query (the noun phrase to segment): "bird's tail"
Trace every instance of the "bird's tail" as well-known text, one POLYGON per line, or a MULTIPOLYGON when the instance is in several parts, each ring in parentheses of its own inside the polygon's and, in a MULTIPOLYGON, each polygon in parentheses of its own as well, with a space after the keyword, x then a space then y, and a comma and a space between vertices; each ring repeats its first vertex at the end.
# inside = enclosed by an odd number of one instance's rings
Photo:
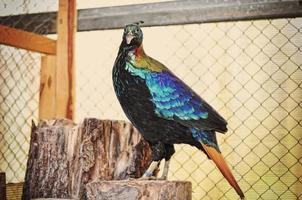
POLYGON ((208 155, 213 161, 219 169, 223 175, 227 180, 231 186, 235 189, 237 193, 240 197, 242 199, 246 198, 245 197, 243 193, 235 179, 232 173, 224 159, 222 155, 214 148, 206 145, 201 142, 201 144, 203 148, 208 155))

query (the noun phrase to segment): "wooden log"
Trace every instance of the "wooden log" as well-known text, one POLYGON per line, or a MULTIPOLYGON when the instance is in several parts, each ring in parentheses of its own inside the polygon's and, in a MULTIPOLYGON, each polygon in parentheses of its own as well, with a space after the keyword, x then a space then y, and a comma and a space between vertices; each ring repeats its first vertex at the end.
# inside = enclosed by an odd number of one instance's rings
POLYGON ((92 182, 86 185, 87 195, 87 200, 148 200, 146 199, 155 200, 192 200, 192 186, 190 182, 180 181, 147 181, 131 180, 129 181, 125 180, 123 181, 104 181, 92 182))
POLYGON ((33 200, 76 200, 74 199, 70 199, 56 198, 36 198, 34 199, 30 199, 33 200))
POLYGON ((41 121, 37 127, 33 123, 32 128, 29 155, 28 160, 22 199, 28 200, 32 198, 45 197, 69 198, 68 189, 68 179, 69 177, 67 152, 68 142, 67 140, 68 136, 72 134, 72 130, 76 128, 72 121, 62 119, 60 120, 41 121))
POLYGON ((143 140, 137 130, 129 123, 121 121, 115 121, 92 119, 85 119, 84 122, 77 125, 71 121, 66 119, 60 119, 56 120, 40 121, 37 127, 33 125, 32 129, 28 162, 23 193, 23 199, 40 198, 69 198, 82 199, 85 194, 85 185, 89 182, 99 180, 105 180, 135 178, 140 177, 151 162, 151 151, 147 142, 143 140))
POLYGON ((6 177, 4 172, 0 172, 0 199, 2 200, 6 200, 6 177))

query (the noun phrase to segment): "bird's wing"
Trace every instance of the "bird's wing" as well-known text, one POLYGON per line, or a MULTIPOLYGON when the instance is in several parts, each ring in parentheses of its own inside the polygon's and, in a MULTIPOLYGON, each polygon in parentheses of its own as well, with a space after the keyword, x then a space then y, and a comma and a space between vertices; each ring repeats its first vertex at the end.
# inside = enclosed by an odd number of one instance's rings
POLYGON ((155 106, 155 113, 159 116, 168 119, 177 121, 185 126, 192 128, 196 128, 206 130, 212 130, 217 131, 222 133, 228 131, 226 127, 227 123, 208 103, 199 96, 188 86, 176 76, 168 70, 163 70, 160 72, 151 72, 146 78, 146 83, 150 91, 151 95, 151 100, 155 106))

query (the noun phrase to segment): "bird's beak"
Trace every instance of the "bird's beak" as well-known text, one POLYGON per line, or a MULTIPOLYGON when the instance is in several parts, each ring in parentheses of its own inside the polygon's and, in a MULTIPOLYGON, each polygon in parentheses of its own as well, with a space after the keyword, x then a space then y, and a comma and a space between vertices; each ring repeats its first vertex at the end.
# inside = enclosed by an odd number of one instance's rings
POLYGON ((132 43, 131 42, 134 37, 134 35, 130 33, 129 32, 126 36, 126 43, 128 44, 132 43))

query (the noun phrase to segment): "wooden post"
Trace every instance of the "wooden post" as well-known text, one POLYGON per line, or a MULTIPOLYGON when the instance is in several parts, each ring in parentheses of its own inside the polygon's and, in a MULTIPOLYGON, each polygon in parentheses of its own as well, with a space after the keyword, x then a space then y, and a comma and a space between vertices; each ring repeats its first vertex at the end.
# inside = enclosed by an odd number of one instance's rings
POLYGON ((75 84, 75 74, 74 51, 75 47, 74 43, 75 39, 77 14, 76 9, 76 4, 75 0, 59 0, 59 9, 57 19, 57 30, 58 36, 57 41, 57 45, 56 86, 56 117, 64 117, 69 119, 73 119, 74 111, 75 84))
POLYGON ((76 26, 77 13, 76 10, 76 4, 75 0, 59 0, 59 8, 57 18, 57 34, 56 57, 42 57, 41 66, 40 100, 39 105, 39 119, 67 118, 72 120, 74 116, 75 88, 75 71, 74 54, 76 26))
POLYGON ((6 179, 5 174, 4 172, 0 172, 0 199, 2 200, 6 200, 6 179))
POLYGON ((54 118, 56 109, 55 101, 56 87, 56 56, 42 56, 41 59, 40 83, 40 89, 39 110, 39 118, 42 119, 50 119, 54 118))

